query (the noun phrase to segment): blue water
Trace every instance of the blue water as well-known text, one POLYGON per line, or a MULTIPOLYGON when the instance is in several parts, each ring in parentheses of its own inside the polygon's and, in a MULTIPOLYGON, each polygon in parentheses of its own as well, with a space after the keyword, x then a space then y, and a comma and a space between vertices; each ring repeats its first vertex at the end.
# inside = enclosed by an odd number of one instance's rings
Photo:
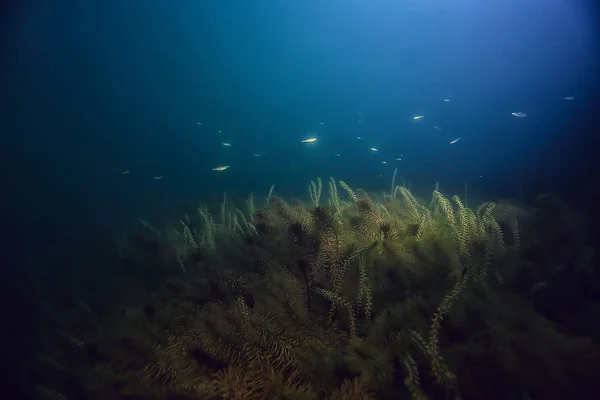
POLYGON ((489 198, 527 198, 565 179, 563 170, 577 161, 581 143, 580 122, 589 111, 597 65, 598 26, 591 2, 558 0, 448 1, 336 0, 210 1, 66 1, 16 1, 6 9, 3 49, 3 138, 5 183, 12 229, 21 237, 36 233, 23 252, 32 257, 48 253, 45 262, 64 256, 65 247, 78 247, 82 238, 113 235, 137 217, 159 218, 200 200, 220 199, 225 190, 232 196, 254 193, 265 196, 271 183, 280 195, 306 196, 306 186, 311 178, 333 176, 370 191, 388 190, 395 167, 415 191, 429 191, 438 180, 444 193, 463 193, 465 182, 471 192, 489 198), (319 139, 313 144, 299 143, 311 135, 319 139), (514 111, 526 112, 527 118, 512 117, 514 111), (231 166, 224 172, 212 171, 219 165, 231 166))

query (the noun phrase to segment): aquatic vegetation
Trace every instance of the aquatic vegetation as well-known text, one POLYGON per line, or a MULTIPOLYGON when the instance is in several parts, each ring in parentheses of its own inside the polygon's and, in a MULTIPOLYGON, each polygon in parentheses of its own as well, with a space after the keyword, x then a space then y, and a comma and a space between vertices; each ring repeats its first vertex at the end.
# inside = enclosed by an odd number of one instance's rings
MULTIPOLYGON (((542 246, 543 240, 532 239, 531 222, 514 219, 523 213, 517 208, 488 202, 470 210, 458 196, 446 197, 436 187, 429 201, 420 200, 404 186, 395 186, 395 176, 390 192, 377 197, 330 177, 324 200, 321 177, 308 184, 310 203, 289 203, 269 190, 266 201, 257 202, 252 194, 241 208, 224 198, 215 214, 203 205, 161 230, 142 220, 143 234, 163 248, 161 262, 167 272, 159 288, 148 289, 129 305, 106 312, 95 324, 66 330, 56 348, 70 348, 67 362, 46 362, 40 369, 74 377, 88 398, 116 398, 129 395, 163 396, 178 395, 201 399, 372 399, 377 398, 450 399, 505 398, 528 393, 534 398, 554 391, 567 393, 583 367, 580 356, 596 349, 590 340, 559 332, 550 320, 542 316, 529 299, 514 289, 519 275, 533 267, 520 261, 529 246, 542 246)), ((42 378, 39 386, 49 393, 75 394, 42 378)), ((122 254, 132 248, 123 243, 122 254)))

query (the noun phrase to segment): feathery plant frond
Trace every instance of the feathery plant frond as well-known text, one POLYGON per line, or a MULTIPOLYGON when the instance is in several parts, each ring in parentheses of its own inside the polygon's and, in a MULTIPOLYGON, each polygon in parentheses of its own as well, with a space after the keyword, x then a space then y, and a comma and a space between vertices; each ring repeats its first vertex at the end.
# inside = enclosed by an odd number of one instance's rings
MULTIPOLYGON (((326 289, 320 288, 315 288, 316 293, 322 296, 331 302, 334 307, 331 309, 335 311, 336 308, 341 308, 347 311, 348 320, 349 324, 350 336, 356 336, 356 318, 354 310, 350 303, 345 300, 338 294, 332 291, 326 289)), ((330 312, 330 320, 333 321, 333 312, 330 312)))
POLYGON ((253 222, 254 222, 254 215, 256 211, 256 208, 254 198, 254 194, 250 193, 249 197, 247 200, 248 220, 248 221, 253 222))
POLYGON ((273 194, 275 185, 271 185, 269 189, 267 197, 265 202, 267 205, 270 204, 270 201, 273 194))
POLYGON ((337 184, 334 178, 330 176, 328 185, 329 187, 329 203, 334 207, 335 211, 335 217, 341 221, 342 205, 339 196, 337 188, 337 184))
POLYGON ((198 245, 191 230, 188 225, 183 221, 185 220, 180 221, 183 227, 183 236, 187 245, 193 248, 197 248, 199 246, 198 245))
POLYGON ((465 259, 467 264, 471 264, 471 258, 469 246, 470 242, 473 232, 470 231, 471 227, 468 214, 459 197, 455 195, 453 199, 457 207, 458 223, 459 254, 465 259))
POLYGON ((322 181, 320 177, 318 177, 316 183, 313 181, 311 181, 308 187, 310 197, 312 202, 315 207, 319 206, 320 199, 322 192, 322 181))
POLYGON ((202 219, 204 223, 202 231, 200 243, 210 251, 216 251, 216 239, 215 241, 216 234, 216 230, 215 226, 214 221, 211 214, 204 207, 199 207, 198 212, 202 219))
POLYGON ((435 190, 433 194, 434 201, 434 208, 436 204, 441 210, 447 221, 451 227, 456 227, 456 221, 453 210, 452 205, 449 200, 446 199, 439 191, 435 190))
POLYGON ((361 377, 356 377, 351 379, 345 379, 342 384, 340 388, 335 391, 332 395, 331 400, 373 400, 376 398, 374 393, 370 392, 364 381, 361 377))
POLYGON ((220 212, 221 210, 221 225, 223 226, 227 226, 227 192, 225 191, 223 195, 223 199, 221 205, 220 212))
POLYGON ((418 366, 414 358, 407 351, 402 359, 402 364, 405 370, 405 376, 404 383, 410 392, 412 400, 426 400, 427 398, 423 392, 421 386, 420 374, 419 371, 418 366))
MULTIPOLYGON (((435 196, 432 196, 429 207, 430 212, 434 212, 434 205, 436 200, 435 196)), ((439 191, 439 187, 440 183, 438 180, 435 184, 434 189, 434 193, 439 191)))
POLYGON ((367 320, 371 319, 372 305, 373 300, 372 298, 370 282, 368 277, 366 263, 365 259, 361 256, 358 263, 359 273, 359 282, 357 303, 358 309, 362 309, 367 320))
POLYGON ((394 192, 400 192, 403 198, 406 207, 411 217, 415 221, 419 221, 423 220, 423 216, 426 212, 426 211, 407 188, 403 186, 397 186, 394 192))
POLYGON ((431 324, 429 341, 427 344, 428 353, 431 357, 431 368, 438 382, 451 382, 456 379, 455 375, 447 368, 439 351, 439 335, 441 327, 441 323, 458 297, 465 290, 469 277, 467 273, 465 275, 458 277, 451 291, 444 298, 434 314, 431 324))
POLYGON ((358 197, 355 193, 345 181, 340 180, 339 183, 339 184, 348 194, 353 201, 356 202, 358 201, 358 197))
POLYGON ((143 219, 138 217, 138 221, 146 228, 155 234, 159 237, 164 239, 164 238, 163 234, 159 231, 147 221, 143 219))
POLYGON ((250 236, 254 236, 254 235, 258 236, 258 233, 255 227, 252 222, 248 219, 246 217, 242 211, 238 208, 236 208, 235 212, 239 219, 236 219, 236 223, 241 231, 242 234, 250 236), (239 220, 242 220, 241 224, 239 224, 239 220))

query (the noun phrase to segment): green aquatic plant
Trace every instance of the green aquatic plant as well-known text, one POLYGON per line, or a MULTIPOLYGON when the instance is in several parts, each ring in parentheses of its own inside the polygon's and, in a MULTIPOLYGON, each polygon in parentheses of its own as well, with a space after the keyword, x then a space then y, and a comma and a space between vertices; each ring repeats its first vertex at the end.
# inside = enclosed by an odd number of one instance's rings
MULTIPOLYGON (((165 279, 161 288, 144 289, 125 313, 110 312, 93 326, 102 326, 102 336, 89 330, 65 329, 76 341, 62 339, 61 345, 76 354, 77 368, 72 373, 84 390, 110 397, 116 392, 125 395, 182 396, 193 399, 278 399, 463 398, 492 398, 493 391, 469 379, 464 357, 474 360, 498 380, 513 382, 520 392, 503 389, 506 398, 531 389, 514 375, 527 376, 527 369, 512 348, 543 364, 544 360, 568 360, 561 346, 588 349, 584 342, 572 342, 554 330, 525 300, 505 290, 517 274, 519 255, 527 246, 526 225, 513 221, 508 229, 495 218, 496 203, 488 202, 470 210, 458 196, 445 197, 436 185, 429 202, 419 199, 405 186, 395 186, 395 174, 390 193, 370 194, 330 177, 325 194, 320 177, 309 184, 310 203, 288 202, 269 191, 266 202, 251 196, 240 206, 224 195, 214 216, 205 205, 160 231, 144 220, 144 234, 155 238, 165 250, 167 264, 176 266, 183 272, 165 279), (526 351, 533 338, 532 331, 548 342, 526 351), (505 241, 505 235, 513 238, 517 253, 505 241), (497 275, 507 282, 499 285, 497 275)), ((43 368, 66 370, 66 360, 45 363, 43 368)), ((40 381, 39 391, 62 393, 66 391, 40 381)), ((51 352, 44 358, 54 360, 59 352, 51 352)))

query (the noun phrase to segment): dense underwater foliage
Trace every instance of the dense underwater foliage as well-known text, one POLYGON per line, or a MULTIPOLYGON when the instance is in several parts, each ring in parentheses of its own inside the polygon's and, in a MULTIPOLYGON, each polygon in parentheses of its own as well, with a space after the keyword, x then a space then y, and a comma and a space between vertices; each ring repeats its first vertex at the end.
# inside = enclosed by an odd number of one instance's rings
POLYGON ((592 371, 597 367, 599 329, 590 319, 600 308, 584 296, 597 288, 593 250, 584 243, 582 222, 551 195, 541 195, 531 210, 506 202, 488 202, 469 209, 457 195, 447 199, 436 187, 430 200, 418 200, 407 187, 393 184, 389 192, 372 195, 331 178, 326 184, 319 178, 309 184, 310 202, 281 199, 271 190, 265 200, 251 197, 239 208, 225 197, 217 211, 202 206, 159 229, 144 220, 135 232, 128 232, 119 239, 119 267, 110 267, 94 280, 105 300, 81 294, 62 295, 60 301, 45 301, 39 332, 39 352, 33 368, 40 398, 82 399, 510 399, 569 398, 593 387, 592 371))

